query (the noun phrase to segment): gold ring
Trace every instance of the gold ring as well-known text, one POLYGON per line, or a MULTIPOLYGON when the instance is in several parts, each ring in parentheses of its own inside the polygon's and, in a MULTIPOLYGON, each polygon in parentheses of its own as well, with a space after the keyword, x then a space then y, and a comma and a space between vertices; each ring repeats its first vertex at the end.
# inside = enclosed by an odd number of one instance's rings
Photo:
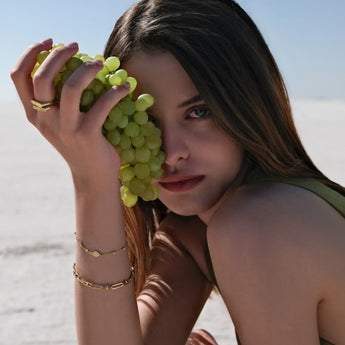
POLYGON ((51 106, 55 105, 55 102, 53 101, 41 103, 33 99, 32 98, 31 102, 33 106, 34 109, 40 111, 44 112, 48 111, 51 107, 51 106))

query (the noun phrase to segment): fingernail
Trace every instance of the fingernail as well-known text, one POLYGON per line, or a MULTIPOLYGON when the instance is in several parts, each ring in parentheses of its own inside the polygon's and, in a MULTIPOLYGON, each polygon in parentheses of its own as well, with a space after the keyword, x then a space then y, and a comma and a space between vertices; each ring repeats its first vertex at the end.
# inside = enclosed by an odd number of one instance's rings
POLYGON ((78 47, 78 43, 77 42, 73 42, 66 45, 66 46, 71 48, 75 48, 78 47))
POLYGON ((123 86, 129 89, 130 87, 130 83, 128 82, 124 82, 126 83, 122 84, 123 86))
POLYGON ((52 43, 52 39, 50 38, 47 39, 42 41, 41 44, 46 45, 50 43, 51 44, 52 43))
POLYGON ((99 59, 94 59, 96 60, 92 60, 94 64, 102 66, 100 65, 103 65, 103 61, 99 59))

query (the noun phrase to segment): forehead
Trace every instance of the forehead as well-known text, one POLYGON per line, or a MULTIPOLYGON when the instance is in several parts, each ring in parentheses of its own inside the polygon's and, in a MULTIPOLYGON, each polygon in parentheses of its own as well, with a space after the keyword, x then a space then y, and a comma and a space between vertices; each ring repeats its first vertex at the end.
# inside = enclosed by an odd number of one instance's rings
POLYGON ((142 93, 148 93, 152 94, 157 102, 162 103, 181 102, 188 98, 195 96, 198 92, 196 88, 186 72, 174 56, 168 52, 152 53, 139 52, 134 55, 128 60, 126 62, 123 67, 127 70, 129 75, 135 77, 138 82, 138 86, 134 93, 135 97, 142 93))

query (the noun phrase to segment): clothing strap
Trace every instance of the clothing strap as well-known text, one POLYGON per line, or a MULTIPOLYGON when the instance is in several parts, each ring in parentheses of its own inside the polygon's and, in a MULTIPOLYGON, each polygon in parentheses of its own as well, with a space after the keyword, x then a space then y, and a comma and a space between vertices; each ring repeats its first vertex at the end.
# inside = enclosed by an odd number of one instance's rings
POLYGON ((319 181, 308 179, 277 178, 273 177, 267 177, 254 170, 254 171, 250 173, 245 182, 251 183, 256 182, 274 182, 283 183, 291 185, 297 186, 310 191, 317 195, 326 201, 344 217, 345 217, 345 196, 334 190, 328 186, 319 181))

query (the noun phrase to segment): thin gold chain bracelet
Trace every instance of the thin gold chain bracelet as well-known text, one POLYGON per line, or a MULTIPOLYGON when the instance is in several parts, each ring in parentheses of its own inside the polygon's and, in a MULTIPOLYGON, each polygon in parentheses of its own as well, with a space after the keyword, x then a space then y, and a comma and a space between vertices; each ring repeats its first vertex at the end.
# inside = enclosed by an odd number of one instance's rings
POLYGON ((116 290, 125 286, 129 284, 135 277, 134 271, 134 267, 130 267, 130 276, 126 279, 122 281, 112 284, 108 284, 102 285, 87 281, 80 277, 80 276, 76 269, 76 263, 74 263, 73 266, 73 273, 78 282, 85 286, 93 289, 104 290, 116 290))
POLYGON ((76 231, 74 234, 77 242, 82 250, 96 258, 99 258, 100 256, 107 255, 114 255, 119 252, 124 251, 126 251, 126 244, 120 248, 113 251, 112 252, 102 253, 96 250, 91 250, 85 247, 81 241, 77 238, 76 231))

